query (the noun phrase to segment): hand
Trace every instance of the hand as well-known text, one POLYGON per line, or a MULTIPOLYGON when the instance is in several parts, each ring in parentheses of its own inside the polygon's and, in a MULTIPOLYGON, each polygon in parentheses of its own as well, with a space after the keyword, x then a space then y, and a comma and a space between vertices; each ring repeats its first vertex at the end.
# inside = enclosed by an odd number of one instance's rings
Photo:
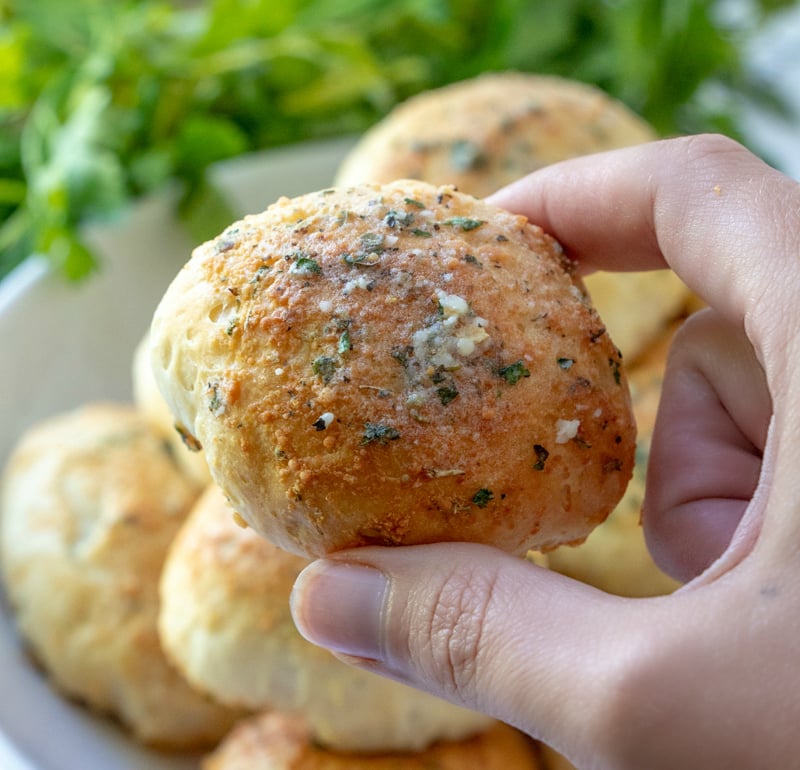
POLYGON ((645 769, 785 768, 797 765, 800 752, 800 469, 800 185, 771 169, 734 142, 720 137, 687 137, 575 160, 545 168, 496 193, 491 202, 524 214, 556 237, 584 269, 630 270, 670 266, 710 307, 686 322, 673 344, 652 446, 644 520, 647 542, 661 567, 688 583, 672 595, 645 600, 614 597, 483 545, 449 544, 342 552, 314 563, 300 576, 293 595, 294 616, 301 633, 349 661, 493 715, 550 744, 582 768, 645 769))

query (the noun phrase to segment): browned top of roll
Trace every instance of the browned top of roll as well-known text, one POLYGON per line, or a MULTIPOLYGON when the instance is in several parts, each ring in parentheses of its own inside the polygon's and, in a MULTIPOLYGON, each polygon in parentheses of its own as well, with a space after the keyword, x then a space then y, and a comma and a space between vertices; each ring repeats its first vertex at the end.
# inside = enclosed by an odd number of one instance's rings
POLYGON ((333 752, 314 744, 301 719, 274 712, 248 720, 239 725, 214 753, 203 762, 202 770, 432 770, 529 770, 536 770, 540 767, 533 744, 521 733, 503 724, 498 724, 478 735, 459 741, 444 741, 420 752, 364 754, 333 752))
POLYGON ((635 431, 620 356, 557 243, 523 219, 448 188, 407 181, 322 191, 277 204, 228 228, 219 238, 199 248, 165 295, 152 324, 155 375, 177 418, 202 444, 213 475, 241 516, 278 545, 301 554, 317 555, 350 546, 460 540, 489 542, 513 553, 582 539, 615 506, 631 474, 635 431))
POLYGON ((625 105, 594 86, 574 80, 552 76, 506 71, 485 74, 415 95, 393 109, 384 119, 371 128, 345 158, 337 173, 336 184, 342 186, 365 182, 383 183, 402 178, 414 178, 438 184, 447 183, 478 197, 485 197, 501 187, 541 167, 573 157, 642 143, 657 138, 654 129, 625 105))

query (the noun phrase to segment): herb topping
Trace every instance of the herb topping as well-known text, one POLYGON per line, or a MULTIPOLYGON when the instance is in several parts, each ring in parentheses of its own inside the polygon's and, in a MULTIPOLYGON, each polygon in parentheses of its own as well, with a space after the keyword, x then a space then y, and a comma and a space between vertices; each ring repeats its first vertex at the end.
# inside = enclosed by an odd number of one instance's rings
POLYGON ((454 217, 444 221, 443 224, 459 228, 465 231, 470 231, 479 227, 485 223, 485 220, 474 219, 463 217, 454 217))
POLYGON ((487 157, 481 150, 480 146, 473 142, 461 139, 454 142, 450 149, 449 157, 451 166, 457 171, 468 171, 478 169, 487 164, 487 157))
POLYGON ((503 378, 507 383, 513 385, 519 382, 520 379, 530 377, 530 372, 524 365, 522 359, 512 364, 500 368, 498 371, 499 376, 503 378))
POLYGON ((336 362, 331 356, 318 356, 312 363, 312 371, 321 378, 324 383, 328 383, 334 376, 336 368, 336 362))
POLYGON ((400 439, 400 433, 394 427, 381 423, 366 422, 364 425, 364 431, 361 442, 361 446, 373 443, 385 444, 389 441, 400 439))
POLYGON ((539 444, 534 444, 533 448, 536 459, 536 461, 533 465, 533 469, 539 471, 544 470, 546 460, 549 456, 549 451, 543 446, 539 444))
POLYGON ((489 489, 485 488, 481 488, 472 496, 472 501, 477 507, 482 508, 486 507, 490 501, 494 499, 494 493, 489 489))
POLYGON ((289 272, 294 274, 305 275, 318 274, 322 273, 322 268, 316 260, 309 257, 303 256, 297 258, 292 264, 289 269, 289 272))
POLYGON ((390 210, 383 219, 384 224, 391 228, 393 228, 397 226, 404 227, 411 225, 414 220, 414 214, 410 212, 390 210))
POLYGON ((609 358, 608 361, 611 368, 614 380, 617 385, 621 385, 621 378, 620 363, 613 359, 609 358))

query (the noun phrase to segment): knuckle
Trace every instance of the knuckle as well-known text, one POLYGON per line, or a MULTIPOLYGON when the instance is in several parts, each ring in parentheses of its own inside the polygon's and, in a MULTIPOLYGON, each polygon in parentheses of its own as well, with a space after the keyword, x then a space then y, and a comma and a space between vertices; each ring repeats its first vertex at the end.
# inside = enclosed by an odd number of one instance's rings
POLYGON ((748 151, 738 142, 733 139, 722 134, 706 133, 688 136, 682 139, 685 146, 688 159, 692 162, 701 163, 728 163, 732 155, 744 157, 748 155, 748 151))
POLYGON ((477 680, 481 664, 486 654, 486 639, 485 632, 495 589, 496 575, 477 570, 453 572, 437 587, 427 610, 425 640, 426 649, 422 653, 422 657, 427 660, 431 669, 428 673, 440 682, 446 695, 460 699, 469 698, 477 689, 477 680))

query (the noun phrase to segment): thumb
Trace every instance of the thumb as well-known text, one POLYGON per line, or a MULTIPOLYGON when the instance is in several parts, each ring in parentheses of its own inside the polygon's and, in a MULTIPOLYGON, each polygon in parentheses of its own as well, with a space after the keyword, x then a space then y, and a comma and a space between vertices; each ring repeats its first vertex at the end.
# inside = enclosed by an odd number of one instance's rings
POLYGON ((615 670, 630 656, 629 644, 647 644, 640 634, 622 634, 631 601, 612 596, 485 545, 449 543, 395 548, 365 548, 336 554, 311 564, 299 577, 292 595, 292 609, 298 630, 310 641, 327 648, 352 663, 500 719, 569 754, 588 755, 604 727, 594 721, 587 705, 604 702, 616 680, 615 670))

